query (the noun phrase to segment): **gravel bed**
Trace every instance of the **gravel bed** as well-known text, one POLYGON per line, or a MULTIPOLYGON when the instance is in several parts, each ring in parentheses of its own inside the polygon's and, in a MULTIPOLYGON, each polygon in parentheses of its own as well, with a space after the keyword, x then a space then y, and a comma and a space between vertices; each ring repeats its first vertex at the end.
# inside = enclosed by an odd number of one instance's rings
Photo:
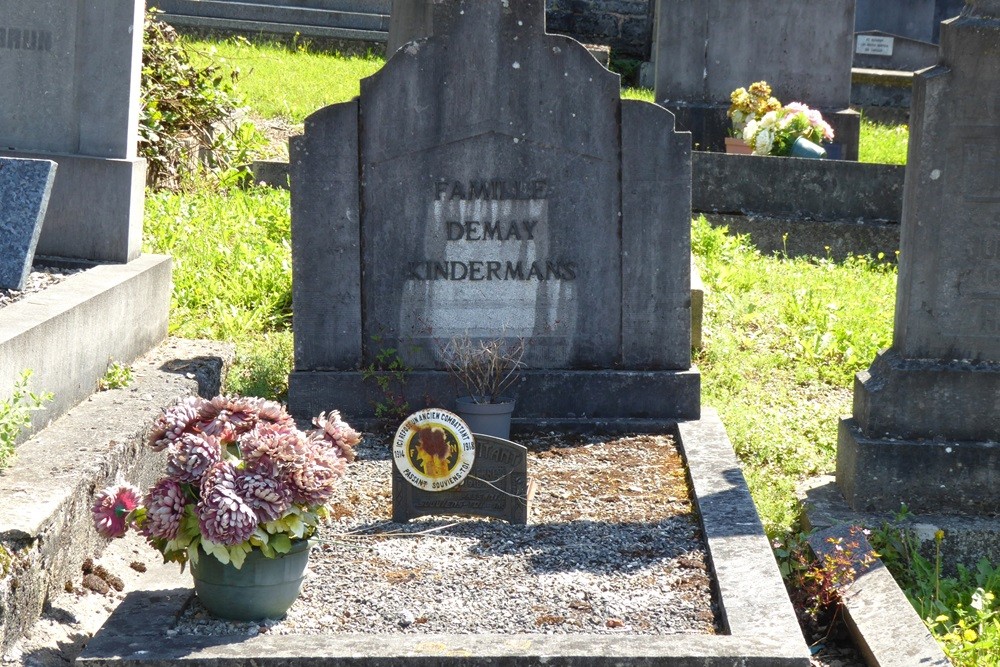
POLYGON ((608 437, 534 433, 517 440, 529 448, 528 475, 538 483, 526 527, 495 520, 434 517, 398 524, 387 521, 392 509, 388 437, 367 436, 344 480, 341 498, 312 553, 302 595, 282 621, 235 623, 213 619, 194 598, 168 634, 221 635, 363 633, 454 633, 633 634, 714 633, 719 631, 705 549, 687 489, 683 462, 668 436, 608 437))
POLYGON ((43 291, 49 287, 62 281, 70 275, 77 273, 84 269, 78 268, 65 268, 42 266, 36 266, 29 275, 24 290, 0 289, 0 309, 16 302, 31 294, 43 291))

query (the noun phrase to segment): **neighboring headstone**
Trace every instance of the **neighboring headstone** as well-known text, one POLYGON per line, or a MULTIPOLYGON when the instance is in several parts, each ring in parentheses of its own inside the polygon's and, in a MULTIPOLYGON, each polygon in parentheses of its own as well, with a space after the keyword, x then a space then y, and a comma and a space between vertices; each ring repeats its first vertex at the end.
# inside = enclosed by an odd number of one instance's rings
POLYGON ((1000 505, 1000 295, 1000 95, 1000 0, 970 0, 968 14, 942 24, 940 66, 921 72, 915 77, 910 149, 906 173, 893 346, 855 380, 854 418, 841 422, 836 479, 855 510, 897 510, 902 502, 914 511, 995 513, 1000 505))
POLYGON ((392 489, 393 509, 392 521, 401 523, 420 516, 454 515, 490 517, 504 519, 514 524, 526 524, 529 507, 526 448, 510 441, 485 435, 472 435, 462 421, 448 411, 427 409, 410 416, 397 433, 393 443, 392 489))
POLYGON ((453 336, 526 338, 528 368, 517 388, 519 417, 678 417, 698 414, 699 375, 690 365, 690 139, 673 129, 673 116, 657 105, 620 99, 619 78, 598 64, 577 41, 545 33, 543 0, 444 0, 434 4, 434 35, 401 48, 380 72, 362 82, 360 100, 321 109, 306 120, 304 137, 292 139, 291 154, 295 370, 290 379, 290 405, 303 415, 332 400, 346 413, 364 417, 384 395, 359 370, 378 370, 388 349, 408 367, 405 389, 412 405, 447 404, 456 395, 439 359, 442 345, 453 336))
POLYGON ((939 25, 941 21, 958 15, 963 7, 963 0, 856 0, 855 23, 855 31, 859 33, 877 31, 924 42, 937 43, 939 38, 939 25))
MULTIPOLYGON (((614 51, 618 57, 636 57, 644 60, 648 58, 651 34, 651 14, 652 0, 549 0, 546 4, 546 28, 553 33, 566 35, 586 44, 595 44, 614 51)), ((406 42, 433 34, 432 0, 393 0, 389 28, 387 55, 391 56, 406 42)), ((590 51, 600 60, 600 54, 590 51)), ((601 62, 607 67, 607 59, 601 62)))
POLYGON ((42 226, 56 169, 55 163, 48 161, 0 158, 0 288, 22 290, 31 271, 35 249, 42 226))
POLYGON ((868 31, 856 34, 855 43, 854 68, 897 70, 911 72, 932 66, 937 63, 938 48, 935 44, 895 35, 880 31, 868 31))
POLYGON ((857 160, 860 117, 850 109, 854 14, 854 0, 657 0, 655 40, 653 47, 655 67, 655 99, 677 115, 678 127, 691 131, 695 149, 721 151, 731 125, 726 115, 733 90, 766 79, 782 103, 800 102, 821 110, 836 132, 836 142, 843 145, 843 159, 857 160))
POLYGON ((59 166, 38 248, 39 254, 99 260, 128 261, 140 254, 145 162, 136 158, 136 150, 144 2, 140 0, 33 0, 29 2, 4 2, 0 10, 0 89, 6 91, 0 121, 0 155, 54 160, 59 166))

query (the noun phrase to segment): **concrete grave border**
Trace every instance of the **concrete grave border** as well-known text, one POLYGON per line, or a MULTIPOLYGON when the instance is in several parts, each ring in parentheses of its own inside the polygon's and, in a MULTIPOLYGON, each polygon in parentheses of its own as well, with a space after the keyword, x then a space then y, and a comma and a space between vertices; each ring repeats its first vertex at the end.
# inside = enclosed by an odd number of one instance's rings
POLYGON ((677 437, 688 467, 691 484, 708 548, 722 623, 728 635, 609 636, 605 635, 376 635, 194 636, 168 636, 167 632, 192 595, 189 583, 172 567, 157 570, 143 590, 130 593, 75 663, 92 667, 151 667, 208 664, 218 667, 262 667, 266 665, 318 666, 327 664, 380 666, 415 665, 477 666, 484 664, 523 665, 671 665, 679 667, 808 667, 808 652, 737 459, 722 424, 714 410, 704 409, 700 421, 658 422, 659 429, 677 437))
MULTIPOLYGON (((171 259, 166 256, 148 254, 127 264, 97 265, 70 276, 61 282, 0 309, 0 391, 8 391, 24 369, 32 369, 30 388, 36 392, 52 392, 54 399, 33 417, 33 427, 25 432, 26 437, 92 394, 111 361, 128 364, 160 343, 167 335, 170 298, 171 259)), ((36 264, 60 264, 59 260, 36 257, 36 264)))

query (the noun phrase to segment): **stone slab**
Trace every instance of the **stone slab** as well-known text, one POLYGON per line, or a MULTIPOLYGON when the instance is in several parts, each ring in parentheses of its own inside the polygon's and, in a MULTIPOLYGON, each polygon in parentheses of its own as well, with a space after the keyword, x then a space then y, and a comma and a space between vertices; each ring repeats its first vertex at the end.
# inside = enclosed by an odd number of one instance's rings
POLYGON ((895 437, 903 439, 927 439, 967 441, 1000 441, 1000 363, 958 360, 908 359, 891 350, 879 353, 869 370, 857 374, 855 379, 853 415, 866 435, 873 437, 895 437))
POLYGON ((888 124, 907 124, 909 120, 909 111, 912 101, 912 85, 913 73, 878 69, 854 68, 852 72, 852 106, 862 112, 870 121, 888 124))
POLYGON ((385 33, 388 29, 388 16, 376 11, 361 12, 311 6, 289 5, 278 0, 268 3, 244 2, 233 2, 229 0, 157 0, 158 9, 173 14, 235 20, 256 23, 265 23, 292 24, 302 26, 334 27, 345 29, 371 31, 385 33))
POLYGON ((429 0, 393 0, 388 34, 387 53, 391 57, 401 46, 413 40, 433 34, 433 18, 432 5, 429 0))
POLYGON ((855 53, 853 63, 853 68, 862 68, 905 71, 912 72, 936 65, 938 57, 938 46, 930 42, 907 38, 880 31, 866 31, 855 34, 855 53), (877 40, 882 52, 868 53, 864 43, 866 39, 870 41, 877 40))
MULTIPOLYGON (((514 414, 517 419, 536 421, 561 418, 620 419, 696 419, 700 413, 700 373, 695 369, 687 371, 619 371, 609 370, 573 371, 528 369, 513 388, 517 403, 514 414)), ((376 404, 386 401, 386 395, 377 386, 373 378, 365 379, 363 372, 293 371, 289 378, 289 406, 295 416, 305 418, 336 406, 351 423, 374 417, 376 404)), ((391 390, 400 393, 412 409, 435 406, 449 408, 461 393, 453 378, 444 371, 412 371, 405 374, 405 384, 398 386, 393 379, 391 390)))
POLYGON ((866 255, 878 259, 880 254, 885 262, 894 262, 899 248, 899 223, 871 221, 822 221, 752 215, 705 214, 707 221, 714 226, 726 228, 730 235, 747 235, 751 244, 761 252, 768 255, 777 253, 783 256, 831 258, 838 261, 857 255, 866 255))
POLYGON ((658 106, 624 99, 621 106, 622 149, 622 248, 622 294, 621 298, 622 336, 621 364, 627 368, 688 369, 691 364, 692 335, 691 264, 682 260, 690 256, 691 230, 689 216, 684 213, 691 210, 691 141, 688 133, 676 132, 673 115, 658 106))
POLYGON ((857 511, 897 512, 904 503, 912 512, 947 513, 994 516, 1000 506, 1000 441, 964 442, 948 440, 910 440, 897 437, 868 437, 853 418, 840 421, 837 447, 836 478, 849 505, 857 511))
POLYGON ((175 14, 164 14, 161 19, 179 30, 201 34, 232 33, 254 35, 270 35, 307 37, 314 44, 330 48, 339 52, 363 53, 380 51, 378 47, 386 38, 386 33, 381 31, 310 25, 304 25, 297 23, 283 23, 175 14))
POLYGON ((322 109, 307 119, 304 136, 291 140, 291 167, 296 370, 289 399, 296 414, 308 410, 297 402, 326 400, 338 388, 356 387, 357 415, 371 414, 372 394, 359 386, 360 371, 378 370, 386 353, 415 372, 407 374, 422 391, 409 399, 414 406, 441 395, 442 350, 450 339, 524 338, 526 367, 538 369, 526 386, 533 416, 554 418, 567 412, 626 417, 695 415, 695 395, 678 398, 669 392, 695 386, 689 373, 691 356, 690 233, 690 148, 667 110, 653 104, 621 101, 619 78, 601 66, 579 42, 544 32, 544 2, 482 2, 442 0, 430 4, 434 34, 401 47, 378 73, 362 81, 358 100, 322 109), (634 382, 629 372, 666 372, 667 390, 656 388, 635 407, 604 389, 634 382), (569 376, 592 390, 575 409, 541 394, 566 389, 569 376), (566 374, 593 372, 594 383, 566 374), (467 94, 479 89, 491 90, 489 97, 467 94), (546 416, 538 405, 557 410, 546 416))
POLYGON ((392 496, 393 502, 392 521, 402 523, 418 517, 452 515, 502 518, 513 524, 526 524, 530 506, 528 481, 527 448, 505 439, 475 433, 475 457, 471 471, 459 486, 440 492, 425 491, 414 486, 404 479, 396 466, 392 465, 392 496))
POLYGON ((855 28, 857 32, 879 31, 894 35, 930 42, 934 41, 935 7, 939 0, 856 0, 855 19, 855 28))
MULTIPOLYGON (((620 78, 599 65, 581 45, 565 37, 544 34, 544 2, 526 0, 506 5, 455 0, 434 5, 434 35, 395 54, 381 71, 361 82, 360 115, 362 128, 394 127, 394 132, 363 131, 360 142, 362 230, 362 262, 367 268, 361 302, 367 329, 414 368, 439 367, 436 349, 453 336, 529 338, 524 360, 531 366, 547 368, 606 368, 619 361, 623 333, 622 294, 620 78), (490 89, 490 96, 467 95, 464 91, 490 89), (449 280, 436 279, 440 266, 447 266, 449 280), (399 114, 401 104, 424 112, 399 114), (501 225, 499 235, 489 233, 494 225, 501 225)), ((365 346, 365 362, 374 361, 373 347, 365 346)))
POLYGON ((56 168, 55 162, 46 161, 21 160, 0 158, 0 288, 22 290, 30 273, 35 250, 44 220, 56 168))
POLYGON ((57 173, 50 197, 45 222, 36 250, 38 254, 94 261, 127 262, 136 259, 141 252, 146 163, 144 159, 112 159, 63 154, 20 152, 0 150, 0 156, 19 158, 52 160, 58 164, 57 173))
POLYGON ((850 104, 850 74, 854 25, 854 0, 751 0, 735 3, 725 0, 656 0, 656 38, 653 48, 656 65, 655 100, 683 103, 729 104, 730 92, 756 81, 766 80, 773 86, 775 96, 784 103, 798 101, 815 108, 845 109, 850 104))
POLYGON ((106 0, 97 3, 78 0, 34 0, 30 2, 5 3, 0 12, 0 47, 6 55, 0 61, 0 84, 6 91, 17 91, 16 95, 6 95, 4 112, 0 117, 0 147, 9 150, 73 154, 108 158, 131 159, 136 157, 142 31, 144 4, 141 0, 106 0))
POLYGON ((361 255, 360 190, 358 167, 358 106, 356 101, 324 108, 305 120, 306 135, 290 140, 291 212, 295 363, 298 368, 357 369, 362 363, 361 255), (322 165, 319 169, 309 168, 313 165, 322 165))
POLYGON ((956 576, 958 564, 973 570, 983 557, 992 563, 1000 562, 1000 523, 992 516, 947 515, 935 512, 908 513, 901 519, 898 511, 858 512, 851 508, 832 476, 820 476, 809 480, 800 486, 799 493, 806 511, 802 517, 807 530, 822 530, 841 525, 861 525, 874 530, 889 525, 908 532, 914 539, 921 555, 930 562, 935 561, 938 550, 941 555, 943 576, 956 576), (940 529, 945 534, 939 543, 935 536, 940 529))
POLYGON ((145 445, 147 431, 162 409, 180 396, 198 393, 210 398, 219 391, 225 362, 232 359, 232 347, 215 342, 168 341, 133 365, 133 383, 127 388, 97 393, 17 448, 17 460, 0 478, 0 549, 14 556, 14 565, 0 577, 0 654, 16 641, 37 619, 49 594, 77 575, 83 559, 100 550, 104 542, 93 529, 90 510, 95 491, 113 483, 119 475, 141 484, 153 482, 162 470, 162 454, 155 454, 145 445))
POLYGON ((542 664, 638 667, 667 664, 678 667, 808 667, 808 652, 731 445, 715 411, 707 411, 702 421, 659 426, 677 435, 690 472, 710 557, 712 572, 719 582, 720 608, 728 634, 659 636, 533 635, 379 635, 273 636, 264 634, 231 642, 231 638, 167 636, 166 632, 191 595, 189 580, 160 570, 145 590, 130 593, 98 634, 90 641, 76 664, 92 667, 163 667, 210 662, 217 667, 248 667, 269 664, 299 667, 338 664, 377 667, 412 665, 445 665, 451 667, 476 667, 489 663, 515 667, 542 664))
POLYGON ((741 155, 695 151, 693 155, 693 211, 706 213, 739 214, 806 220, 845 221, 889 221, 897 223, 902 219, 902 198, 906 167, 898 165, 871 164, 838 160, 812 160, 784 157, 741 155))
POLYGON ((171 259, 160 255, 145 255, 125 265, 101 265, 73 275, 41 292, 35 293, 0 310, 0 388, 10 388, 25 368, 32 369, 31 389, 36 392, 51 391, 55 398, 34 416, 35 428, 61 415, 91 394, 106 371, 110 360, 128 364, 161 342, 167 335, 170 295, 171 259))
POLYGON ((842 544, 856 543, 858 547, 852 547, 856 578, 838 586, 846 625, 867 665, 871 667, 911 667, 915 665, 934 667, 949 667, 951 663, 868 542, 864 534, 846 525, 814 532, 809 538, 809 543, 818 558, 837 554, 835 543, 830 543, 828 539, 840 540, 842 544))

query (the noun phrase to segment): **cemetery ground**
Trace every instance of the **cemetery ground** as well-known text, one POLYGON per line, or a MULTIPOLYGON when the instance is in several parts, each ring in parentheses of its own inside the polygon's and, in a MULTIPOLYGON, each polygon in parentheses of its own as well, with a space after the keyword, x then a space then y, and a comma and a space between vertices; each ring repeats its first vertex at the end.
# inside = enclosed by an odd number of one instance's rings
MULTIPOLYGON (((761 255, 742 239, 730 237, 699 219, 693 222, 693 249, 707 289, 703 348, 694 359, 703 377, 703 404, 718 409, 735 446, 762 519, 784 567, 795 573, 794 553, 802 543, 796 485, 804 478, 832 472, 838 419, 850 413, 852 377, 890 343, 896 271, 892 265, 864 257, 837 263, 826 258, 800 259, 761 255)), ((167 252, 174 256, 174 287, 171 312, 171 333, 177 336, 235 341, 238 356, 226 388, 230 392, 283 398, 291 359, 291 281, 287 192, 262 188, 222 188, 210 177, 189 180, 182 192, 152 192, 147 196, 144 252, 167 252)), ((193 49, 206 52, 213 47, 244 71, 240 91, 256 122, 280 130, 322 106, 357 94, 357 80, 382 65, 378 58, 340 58, 247 44, 196 42, 193 49), (308 77, 342 78, 345 88, 329 92, 308 77), (276 100, 273 94, 282 89, 296 91, 276 100), (265 57, 249 60, 257 48, 265 57), (298 75, 297 67, 315 72, 298 75)), ((879 537, 898 577, 924 618, 939 619, 932 628, 940 637, 950 635, 951 653, 958 664, 989 664, 1000 636, 989 604, 974 606, 974 589, 999 592, 1000 576, 987 566, 954 579, 942 579, 934 564, 919 559, 912 547, 887 530, 879 537)), ((898 161, 901 130, 878 130, 881 159, 898 161)))

